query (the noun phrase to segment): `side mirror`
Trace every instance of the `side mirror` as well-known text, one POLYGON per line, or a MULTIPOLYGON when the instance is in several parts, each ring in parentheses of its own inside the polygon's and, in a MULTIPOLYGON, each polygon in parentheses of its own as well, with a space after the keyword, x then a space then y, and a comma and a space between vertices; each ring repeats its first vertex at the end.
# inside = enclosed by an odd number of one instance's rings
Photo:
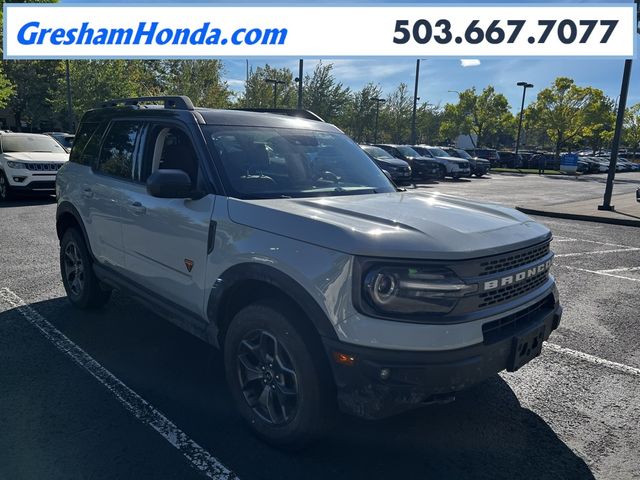
POLYGON ((182 170, 174 169, 160 169, 149 176, 146 183, 147 191, 151 196, 162 198, 187 198, 191 197, 192 189, 192 185, 191 180, 187 173, 182 170))

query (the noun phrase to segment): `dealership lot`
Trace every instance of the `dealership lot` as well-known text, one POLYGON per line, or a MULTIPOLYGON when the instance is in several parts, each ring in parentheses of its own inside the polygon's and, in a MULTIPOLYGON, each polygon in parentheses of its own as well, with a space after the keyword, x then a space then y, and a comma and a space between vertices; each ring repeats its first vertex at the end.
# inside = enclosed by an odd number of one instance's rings
MULTIPOLYGON (((0 247, 3 253, 0 291, 0 478, 202 478, 202 471, 211 478, 273 479, 380 478, 631 478, 640 476, 640 438, 636 427, 640 422, 640 333, 638 326, 640 267, 640 239, 635 228, 540 218, 554 233, 556 258, 553 273, 557 277, 565 313, 560 329, 553 334, 541 357, 514 374, 503 374, 459 396, 455 403, 430 407, 372 424, 342 416, 329 439, 303 452, 293 454, 274 450, 252 437, 235 412, 224 382, 220 354, 119 293, 104 311, 88 314, 73 309, 65 298, 58 271, 58 247, 54 229, 55 203, 35 200, 0 205, 0 247)), ((560 202, 598 196, 603 189, 602 176, 580 179, 495 175, 487 179, 429 184, 422 188, 510 204, 554 197, 560 202)), ((640 181, 639 174, 620 175, 616 194, 634 190, 640 181)))

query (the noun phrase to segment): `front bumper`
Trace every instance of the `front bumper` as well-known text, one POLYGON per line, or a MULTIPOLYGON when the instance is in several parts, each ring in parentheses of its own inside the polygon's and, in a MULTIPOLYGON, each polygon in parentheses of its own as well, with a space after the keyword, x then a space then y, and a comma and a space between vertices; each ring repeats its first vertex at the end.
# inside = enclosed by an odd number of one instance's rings
POLYGON ((326 351, 332 362, 332 367, 338 394, 338 402, 342 411, 370 419, 381 418, 427 404, 453 400, 455 393, 480 382, 504 370, 514 371, 540 353, 532 352, 530 357, 514 361, 515 352, 523 336, 535 330, 541 332, 545 341, 558 326, 563 312, 554 294, 550 294, 536 305, 484 325, 482 343, 460 349, 444 351, 399 351, 356 346, 335 340, 323 339, 326 351), (353 365, 333 361, 337 352, 353 360, 353 365))
POLYGON ((55 192, 55 183, 57 172, 32 171, 28 169, 19 169, 5 168, 5 175, 12 190, 19 192, 55 192))

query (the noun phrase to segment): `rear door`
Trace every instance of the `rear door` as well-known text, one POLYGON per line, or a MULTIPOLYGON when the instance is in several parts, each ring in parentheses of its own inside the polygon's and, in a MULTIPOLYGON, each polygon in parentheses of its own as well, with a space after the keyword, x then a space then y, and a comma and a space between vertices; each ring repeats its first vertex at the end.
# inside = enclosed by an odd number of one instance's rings
POLYGON ((173 304, 199 316, 203 314, 204 306, 206 261, 210 247, 210 230, 216 226, 211 221, 215 198, 203 181, 202 159, 186 126, 176 122, 154 122, 146 124, 140 161, 135 168, 135 181, 122 200, 125 220, 123 224, 123 236, 125 251, 127 276, 143 287, 173 304), (170 199, 153 197, 147 193, 145 181, 152 172, 163 168, 184 170, 191 177, 194 190, 203 192, 191 199, 170 199))

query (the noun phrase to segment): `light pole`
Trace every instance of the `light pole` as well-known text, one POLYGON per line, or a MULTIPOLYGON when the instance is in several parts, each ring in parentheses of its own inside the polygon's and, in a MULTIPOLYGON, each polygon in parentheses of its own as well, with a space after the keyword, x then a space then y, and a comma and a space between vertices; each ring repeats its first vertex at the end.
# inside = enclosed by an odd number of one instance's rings
POLYGON ((67 106, 68 122, 69 130, 73 133, 75 133, 73 112, 72 103, 71 91, 70 70, 69 60, 65 60, 66 74, 67 106))
POLYGON ((273 85, 273 108, 276 109, 277 107, 277 88, 278 84, 280 84, 285 85, 287 82, 275 79, 265 79, 264 81, 267 83, 272 83, 273 85))
POLYGON ((416 144, 416 124, 417 102, 419 100, 418 93, 418 87, 420 67, 420 63, 421 59, 416 59, 416 68, 414 90, 413 105, 411 127, 411 144, 416 144))
POLYGON ((302 111, 303 105, 303 59, 299 59, 299 70, 298 77, 295 78, 295 81, 298 82, 298 90, 297 109, 302 111))
POLYGON ((374 143, 377 143, 378 123, 379 115, 379 105, 382 103, 386 102, 386 100, 378 97, 378 98, 373 99, 376 103, 375 127, 374 128, 374 143))
POLYGON ((526 91, 527 88, 533 88, 535 85, 525 82, 518 82, 517 85, 523 87, 523 93, 518 128, 516 144, 515 149, 515 153, 517 156, 519 148, 523 115, 524 106, 526 91))

